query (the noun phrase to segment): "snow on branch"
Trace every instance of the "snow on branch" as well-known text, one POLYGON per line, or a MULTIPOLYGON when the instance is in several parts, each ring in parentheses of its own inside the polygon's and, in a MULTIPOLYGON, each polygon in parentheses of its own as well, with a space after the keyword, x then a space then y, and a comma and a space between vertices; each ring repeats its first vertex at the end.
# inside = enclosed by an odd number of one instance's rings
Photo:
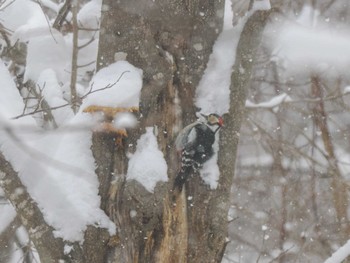
POLYGON ((5 193, 5 194, 8 199, 16 209, 16 211, 21 219, 21 222, 28 231, 28 233, 35 246, 38 251, 46 260, 54 262, 58 258, 63 258, 62 252, 63 250, 63 243, 61 239, 55 239, 53 232, 53 228, 46 223, 42 214, 36 203, 30 196, 19 178, 18 174, 11 165, 0 152, 0 184, 5 193))
POLYGON ((152 127, 146 128, 146 133, 141 136, 137 143, 137 148, 135 153, 131 157, 129 161, 129 167, 127 173, 127 180, 135 180, 142 184, 149 192, 153 192, 157 182, 164 182, 168 181, 167 172, 167 165, 164 159, 163 153, 158 149, 157 139, 154 134, 152 127))
POLYGON ((120 80, 123 76, 125 74, 131 72, 128 70, 124 70, 126 71, 123 71, 120 75, 117 80, 112 83, 109 83, 105 86, 101 88, 95 89, 94 88, 94 82, 92 82, 90 89, 86 94, 81 97, 81 99, 83 99, 89 95, 93 93, 108 89, 109 89, 116 85, 120 80))
POLYGON ((254 1, 252 9, 253 11, 260 10, 269 10, 271 9, 271 5, 270 0, 261 0, 259 1, 254 1))
MULTIPOLYGON (((42 107, 43 101, 45 105, 45 100, 43 96, 40 91, 44 88, 41 88, 38 83, 37 85, 36 85, 38 89, 40 94, 37 94, 38 100, 40 102, 33 110, 29 111, 27 105, 23 105, 25 106, 23 109, 22 113, 11 118, 13 120, 15 120, 23 117, 37 114, 43 112, 48 113, 48 111, 52 111, 67 107, 71 105, 69 102, 60 104, 50 105, 46 103, 46 107, 42 107)), ((127 70, 122 72, 119 76, 113 83, 109 83, 105 86, 100 88, 95 89, 93 81, 92 83, 89 90, 83 95, 79 98, 82 100, 89 96, 91 94, 102 91, 104 90, 113 88, 122 78, 125 73, 131 72, 127 70)), ((32 88, 31 91, 36 89, 32 88)))
POLYGON ((332 254, 332 256, 327 259, 324 263, 340 263, 350 255, 350 240, 348 240, 346 244, 345 244, 332 254))
POLYGON ((290 102, 293 100, 285 93, 279 95, 274 97, 268 101, 259 103, 254 103, 248 100, 246 100, 246 105, 245 103, 246 108, 265 108, 272 109, 277 107, 281 105, 282 103, 286 102, 290 102))
POLYGON ((350 92, 350 86, 346 86, 343 91, 344 96, 345 94, 349 94, 350 92))
POLYGON ((89 106, 94 105, 114 107, 131 107, 139 105, 140 93, 142 86, 142 75, 143 73, 141 69, 135 67, 126 61, 119 61, 99 70, 93 78, 91 82, 88 94, 85 95, 81 98, 84 99, 82 106, 83 109, 89 106))
POLYGON ((336 72, 346 74, 349 67, 350 43, 350 38, 348 33, 333 29, 331 24, 327 23, 322 17, 314 14, 315 10, 309 5, 305 5, 297 18, 296 22, 287 20, 281 23, 281 20, 276 20, 274 27, 276 27, 267 34, 268 38, 272 41, 270 46, 276 59, 283 61, 284 66, 291 75, 303 75, 318 72, 322 74, 327 73, 336 72))
MULTIPOLYGON (((12 165, 14 171, 18 172, 19 182, 32 198, 36 200, 47 224, 54 228, 53 234, 71 242, 83 241, 87 226, 98 224, 98 228, 107 228, 110 234, 115 233, 115 227, 106 215, 100 208, 100 198, 98 194, 98 180, 95 173, 94 159, 90 150, 92 130, 82 128, 94 124, 94 119, 86 114, 79 113, 62 126, 56 130, 59 134, 51 133, 41 134, 34 119, 29 116, 18 119, 10 119, 14 116, 22 114, 25 104, 5 65, 0 60, 0 77, 3 89, 3 94, 0 98, 1 125, 0 134, 0 146, 1 152, 12 165), (79 128, 73 132, 66 132, 72 125, 79 128), (25 126, 31 129, 18 129, 25 126), (62 136, 62 127, 65 131, 62 136)), ((43 93, 48 92, 53 100, 53 92, 49 90, 49 86, 48 81, 43 93)), ((55 101, 48 100, 49 104, 55 101)))

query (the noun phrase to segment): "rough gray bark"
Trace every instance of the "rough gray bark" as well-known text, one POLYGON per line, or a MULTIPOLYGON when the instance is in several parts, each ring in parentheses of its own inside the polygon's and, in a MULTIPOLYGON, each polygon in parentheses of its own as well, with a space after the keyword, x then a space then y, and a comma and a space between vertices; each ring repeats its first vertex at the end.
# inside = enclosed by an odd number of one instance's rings
POLYGON ((77 93, 76 85, 77 81, 78 67, 77 62, 78 64, 78 54, 79 50, 78 45, 78 18, 77 20, 78 9, 77 2, 71 5, 72 21, 72 35, 73 39, 71 67, 70 91, 71 93, 71 102, 72 108, 74 113, 77 113, 79 106, 81 102, 79 101, 80 99, 77 93))
MULTIPOLYGON (((143 98, 152 105, 158 105, 157 101, 164 95, 165 87, 169 82, 178 89, 182 104, 187 107, 183 117, 186 123, 194 119, 194 110, 192 103, 194 88, 198 82, 204 70, 214 42, 222 27, 222 22, 224 11, 224 0, 214 1, 160 1, 156 3, 152 0, 142 1, 119 1, 105 0, 103 4, 105 12, 102 12, 102 20, 99 59, 98 65, 102 67, 114 62, 115 52, 127 52, 127 60, 144 70, 144 81, 143 98)), ((151 113, 159 108, 151 109, 148 104, 142 102, 143 112, 151 123, 149 116, 156 115, 151 113)), ((152 122, 159 123, 157 119, 152 122)))
MULTIPOLYGON (((127 53, 127 60, 144 71, 143 87, 141 96, 140 111, 140 128, 129 133, 129 137, 124 143, 124 149, 116 146, 112 150, 108 147, 107 153, 113 155, 114 159, 106 163, 105 157, 95 159, 101 168, 100 181, 107 182, 113 172, 117 177, 109 192, 109 213, 120 230, 117 236, 112 239, 115 247, 116 262, 185 262, 187 255, 187 241, 186 202, 181 199, 174 208, 168 194, 169 190, 166 184, 158 184, 154 193, 148 193, 139 183, 126 181, 127 163, 126 152, 134 149, 137 140, 147 126, 156 127, 159 145, 168 163, 168 174, 171 179, 175 177, 177 167, 176 152, 172 146, 174 138, 174 125, 176 121, 174 100, 175 94, 179 94, 182 110, 181 123, 187 124, 195 118, 193 102, 194 91, 203 73, 214 43, 222 27, 224 6, 224 1, 161 1, 156 3, 152 1, 119 1, 105 0, 103 4, 105 10, 102 15, 98 66, 103 67, 114 62, 119 52, 127 53), (130 210, 137 210, 137 216, 130 218, 130 210)), ((97 153, 105 151, 98 144, 94 144, 95 157, 102 156, 97 153)), ((95 135, 100 139, 104 140, 101 135, 95 135)))
POLYGON ((195 207, 195 209, 188 207, 189 218, 196 227, 193 230, 193 236, 198 238, 196 244, 190 249, 190 253, 195 259, 199 253, 204 253, 202 260, 209 258, 212 260, 206 262, 221 262, 227 242, 227 231, 228 225, 227 216, 230 202, 229 197, 233 179, 236 155, 239 138, 239 134, 241 123, 244 113, 245 93, 249 86, 252 69, 261 40, 263 31, 270 15, 273 10, 269 11, 257 11, 247 21, 241 34, 236 53, 236 59, 231 77, 230 96, 230 108, 229 112, 225 117, 225 125, 220 134, 220 148, 218 161, 221 174, 219 180, 218 188, 214 191, 209 190, 199 179, 191 180, 189 184, 189 188, 193 199, 191 207, 195 207), (200 240, 207 240, 207 247, 205 250, 200 240), (197 252, 199 248, 201 252, 197 252))
MULTIPOLYGON (((97 163, 101 166, 100 181, 105 183, 112 173, 118 176, 110 188, 108 206, 108 212, 120 231, 112 240, 115 256, 114 262, 220 262, 225 250, 227 234, 228 197, 232 180, 232 174, 238 139, 237 134, 242 116, 244 103, 244 90, 248 85, 255 53, 264 27, 270 12, 259 12, 253 15, 247 24, 238 49, 239 53, 233 75, 232 105, 238 105, 231 109, 229 116, 235 116, 235 121, 228 120, 228 129, 223 138, 229 140, 229 145, 224 146, 219 155, 229 155, 229 164, 219 163, 223 173, 218 189, 214 191, 208 189, 197 175, 193 175, 191 182, 186 185, 187 196, 184 192, 173 201, 169 186, 162 184, 157 185, 154 193, 149 193, 135 181, 126 181, 127 165, 126 152, 134 149, 137 139, 146 126, 156 126, 159 145, 168 163, 168 175, 170 179, 174 178, 177 170, 176 152, 172 146, 174 138, 173 128, 176 121, 174 99, 176 91, 179 95, 183 112, 181 120, 185 125, 194 118, 193 96, 195 88, 203 73, 215 40, 222 27, 222 16, 218 14, 223 11, 223 2, 201 1, 165 1, 158 3, 151 1, 142 2, 105 0, 100 39, 99 60, 98 65, 102 67, 113 63, 119 52, 127 53, 127 61, 144 70, 144 82, 140 104, 141 116, 139 129, 129 132, 129 138, 125 140, 123 147, 107 146, 107 154, 113 156, 107 163, 105 157, 99 158, 95 155, 97 163), (239 65, 247 70, 243 75, 237 74, 239 65), (138 212, 136 217, 129 216, 131 210, 138 212), (192 197, 191 202, 186 201, 188 196, 192 197)), ((94 144, 93 152, 104 152, 102 145, 94 144)), ((101 134, 98 140, 104 140, 101 134)))
POLYGON ((236 53, 236 58, 231 77, 230 96, 230 108, 229 112, 225 118, 225 129, 221 130, 221 135, 219 157, 219 163, 221 174, 219 183, 219 187, 225 189, 225 193, 232 184, 233 175, 235 164, 236 149, 239 138, 239 133, 242 119, 244 115, 246 91, 249 84, 253 65, 256 58, 256 53, 259 46, 264 28, 270 15, 274 11, 273 9, 268 11, 256 11, 248 20, 241 34, 236 53))

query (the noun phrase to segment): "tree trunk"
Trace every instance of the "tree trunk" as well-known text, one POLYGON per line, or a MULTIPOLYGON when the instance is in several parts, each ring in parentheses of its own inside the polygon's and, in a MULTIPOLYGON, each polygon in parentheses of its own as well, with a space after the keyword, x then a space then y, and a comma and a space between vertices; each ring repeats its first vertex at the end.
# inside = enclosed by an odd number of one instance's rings
POLYGON ((347 239, 347 238, 350 233, 350 227, 348 215, 348 209, 349 205, 348 194, 347 186, 341 174, 335 153, 334 147, 331 134, 328 127, 328 116, 326 112, 323 97, 323 95, 320 78, 319 76, 311 76, 311 92, 313 97, 319 99, 319 101, 315 106, 313 110, 313 114, 314 120, 316 127, 320 130, 322 139, 329 164, 329 174, 331 178, 331 189, 333 196, 334 205, 338 222, 341 228, 345 234, 344 243, 347 239))
POLYGON ((174 198, 171 192, 173 180, 178 169, 176 151, 173 146, 174 138, 174 123, 181 122, 187 124, 195 118, 193 100, 195 89, 203 73, 214 43, 222 27, 224 6, 224 1, 163 1, 159 2, 147 1, 124 0, 120 1, 104 0, 103 7, 98 66, 103 67, 114 62, 121 52, 126 53, 128 61, 143 70, 144 74, 140 106, 140 123, 139 128, 129 132, 128 138, 124 140, 122 148, 115 146, 112 139, 100 134, 94 134, 93 152, 98 166, 99 179, 101 183, 100 192, 104 208, 117 226, 118 234, 110 240, 115 262, 221 262, 227 241, 227 221, 228 203, 235 157, 231 155, 236 152, 238 137, 231 134, 239 131, 244 104, 244 90, 248 84, 252 64, 249 60, 254 57, 269 12, 259 12, 250 19, 256 22, 248 22, 238 52, 246 52, 238 58, 232 79, 236 90, 232 91, 232 103, 239 106, 231 107, 230 116, 238 116, 234 122, 228 119, 229 127, 223 135, 231 143, 227 146, 220 145, 224 149, 219 153, 223 161, 228 159, 222 156, 230 156, 228 163, 220 162, 222 173, 218 189, 210 191, 198 175, 194 175, 190 182, 186 184, 186 190, 174 198), (155 127, 159 147, 167 161, 169 184, 158 183, 152 194, 136 181, 129 181, 126 177, 128 161, 126 153, 134 150, 138 138, 148 126, 155 127), (177 93, 180 98, 182 116, 177 120, 175 99, 177 93), (248 69, 244 75, 237 75, 239 64, 248 69), (110 186, 112 174, 117 176, 110 186), (109 186, 108 201, 106 191, 109 186))

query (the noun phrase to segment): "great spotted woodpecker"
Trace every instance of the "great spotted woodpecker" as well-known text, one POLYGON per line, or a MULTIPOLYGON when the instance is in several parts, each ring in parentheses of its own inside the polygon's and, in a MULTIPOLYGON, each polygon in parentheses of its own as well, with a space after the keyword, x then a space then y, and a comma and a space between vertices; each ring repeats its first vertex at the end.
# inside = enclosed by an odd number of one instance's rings
POLYGON ((219 115, 212 113, 213 114, 205 115, 201 114, 202 118, 184 128, 179 134, 175 142, 176 147, 181 159, 180 169, 174 182, 174 189, 178 189, 181 192, 183 185, 186 181, 191 173, 196 172, 201 168, 204 163, 212 157, 214 153, 213 149, 213 145, 215 141, 215 135, 219 129, 223 126, 223 119, 219 115))

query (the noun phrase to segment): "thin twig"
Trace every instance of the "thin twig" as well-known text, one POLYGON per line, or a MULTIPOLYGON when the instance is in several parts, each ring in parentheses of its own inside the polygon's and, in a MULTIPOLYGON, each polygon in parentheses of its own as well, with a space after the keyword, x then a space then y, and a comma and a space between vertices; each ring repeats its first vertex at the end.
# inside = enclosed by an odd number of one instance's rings
POLYGON ((283 251, 276 257, 272 259, 269 263, 276 262, 277 258, 278 259, 289 252, 293 247, 294 249, 294 245, 289 248, 283 251))
POLYGON ((47 15, 44 10, 43 7, 43 6, 40 0, 35 0, 35 1, 40 7, 45 17, 49 30, 50 33, 52 37, 56 44, 58 43, 55 37, 54 38, 54 34, 53 34, 49 19, 48 19, 47 15))
POLYGON ((91 62, 81 65, 77 65, 77 68, 81 68, 89 66, 95 63, 97 61, 91 61, 91 62))
POLYGON ((78 46, 78 50, 82 49, 89 45, 96 40, 94 36, 91 38, 91 39, 84 44, 80 46, 78 46))
MULTIPOLYGON (((21 118, 27 116, 36 114, 37 113, 43 112, 47 111, 43 109, 38 109, 36 110, 35 110, 31 112, 21 114, 11 118, 13 120, 21 118)), ((50 110, 54 110, 69 106, 71 105, 68 103, 60 105, 59 106, 51 107, 50 106, 50 110)))
POLYGON ((71 0, 66 0, 65 2, 58 12, 58 14, 53 24, 53 28, 60 31, 61 28, 64 20, 65 20, 71 8, 71 0))
MULTIPOLYGON (((92 84, 89 91, 80 98, 81 100, 85 98, 91 94, 96 92, 111 88, 118 83, 125 73, 131 72, 129 71, 124 71, 114 83, 110 84, 109 84, 105 87, 96 90, 92 90, 94 85, 94 83, 92 83, 92 84)), ((40 103, 39 102, 36 108, 36 109, 30 112, 26 113, 23 112, 22 114, 15 116, 11 118, 13 120, 21 118, 27 116, 37 114, 35 113, 45 112, 48 110, 46 109, 39 109, 38 105, 40 105, 40 103)), ((59 109, 65 107, 70 106, 70 103, 67 103, 57 106, 47 108, 52 111, 53 110, 59 109)))
POLYGON ((262 240, 261 249, 258 257, 256 261, 256 263, 259 263, 259 261, 261 257, 263 249, 265 245, 265 239, 266 235, 264 234, 266 234, 264 230, 263 232, 263 236, 262 240))
POLYGON ((11 46, 11 42, 8 36, 9 32, 8 32, 9 30, 4 27, 2 23, 0 23, 0 33, 6 43, 7 47, 10 47, 11 46))
POLYGON ((228 224, 232 223, 238 219, 240 218, 238 216, 228 221, 228 224))
POLYGON ((3 11, 8 7, 13 4, 16 0, 14 0, 12 1, 5 6, 3 8, 1 5, 0 9, 1 13, 3 11))
MULTIPOLYGON (((46 8, 56 13, 58 13, 58 4, 57 4, 50 0, 46 1, 48 2, 41 2, 41 5, 46 8), (51 3, 51 5, 49 4, 47 3, 51 3)), ((39 0, 30 0, 33 2, 37 2, 39 0)))
POLYGON ((94 90, 92 90, 93 88, 94 83, 92 83, 91 87, 88 93, 82 96, 81 99, 83 99, 89 95, 96 92, 111 88, 118 83, 125 73, 129 73, 131 71, 124 71, 114 83, 110 84, 109 83, 106 87, 94 90))
POLYGON ((292 104, 297 103, 320 103, 322 99, 322 101, 329 101, 341 98, 345 96, 350 95, 350 93, 344 93, 336 95, 326 97, 321 99, 319 98, 308 98, 293 100, 285 100, 279 104, 278 105, 274 105, 270 107, 262 106, 258 106, 258 104, 255 106, 252 107, 250 106, 245 107, 250 110, 257 109, 264 109, 269 110, 272 108, 278 107, 284 105, 292 104))
POLYGON ((98 29, 92 28, 78 27, 79 30, 84 31, 98 31, 101 29, 97 28, 98 29))

